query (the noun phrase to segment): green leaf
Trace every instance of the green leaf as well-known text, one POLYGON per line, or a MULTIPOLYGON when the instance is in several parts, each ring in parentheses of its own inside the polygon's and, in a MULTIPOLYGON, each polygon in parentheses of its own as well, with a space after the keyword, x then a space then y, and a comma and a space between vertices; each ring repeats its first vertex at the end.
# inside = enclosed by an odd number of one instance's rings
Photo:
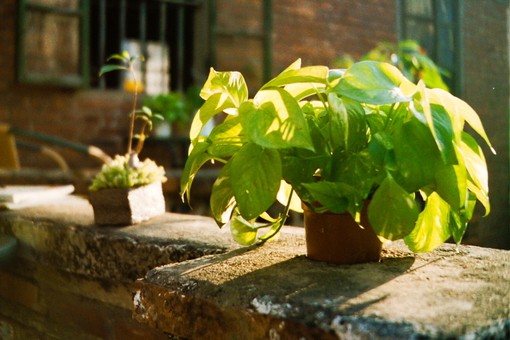
POLYGON ((443 106, 450 116, 456 131, 461 131, 463 128, 464 122, 468 122, 475 132, 479 134, 485 141, 491 149, 494 154, 496 154, 485 131, 481 121, 478 115, 471 106, 459 98, 458 98, 446 91, 439 89, 428 89, 428 93, 430 98, 431 103, 437 103, 443 106))
POLYGON ((374 162, 368 150, 364 150, 354 153, 346 153, 341 150, 334 152, 333 157, 331 175, 331 181, 349 183, 354 186, 356 189, 357 196, 362 198, 367 197, 376 182, 376 178, 380 170, 374 162))
POLYGON ((450 165, 442 168, 436 173, 437 193, 451 206, 453 210, 458 210, 466 206, 467 195, 467 173, 465 168, 463 165, 459 166, 455 165, 450 165))
POLYGON ((117 70, 130 70, 126 67, 121 65, 105 65, 100 68, 99 76, 105 75, 104 74, 106 73, 117 70))
POLYGON ((359 199, 357 199, 356 190, 354 187, 346 183, 323 181, 319 181, 311 183, 304 183, 303 185, 309 192, 315 200, 330 211, 336 213, 342 213, 348 211, 354 211, 359 199))
POLYGON ((245 219, 249 220, 258 216, 268 209, 274 203, 279 188, 282 172, 281 160, 278 152, 273 149, 265 149, 253 143, 248 143, 231 159, 231 173, 236 174, 230 178, 232 187, 240 213, 245 219))
POLYGON ((317 86, 321 84, 325 85, 327 81, 328 72, 328 68, 325 66, 310 66, 302 68, 294 69, 290 69, 288 68, 267 83, 261 88, 262 90, 267 89, 273 87, 277 87, 292 84, 299 83, 303 83, 310 84, 307 86, 317 86))
POLYGON ((246 142, 246 139, 243 133, 242 127, 238 116, 228 116, 223 123, 216 126, 209 135, 208 140, 211 144, 208 150, 213 157, 217 159, 228 159, 234 155, 246 142))
POLYGON ((218 72, 211 68, 208 78, 203 86, 201 90, 200 95, 204 100, 208 100, 213 94, 222 94, 228 97, 226 100, 230 101, 234 107, 238 107, 243 102, 248 99, 248 89, 245 80, 241 73, 237 72, 218 72))
POLYGON ((308 191, 303 187, 303 183, 311 182, 315 181, 314 175, 317 169, 323 168, 326 162, 330 158, 327 156, 321 157, 317 157, 307 150, 291 150, 296 152, 289 154, 282 154, 282 167, 283 179, 290 184, 291 184, 297 193, 301 198, 306 199, 308 191))
POLYGON ((455 164, 457 161, 453 146, 453 142, 460 137, 455 135, 458 130, 454 130, 452 126, 453 122, 450 120, 450 116, 444 107, 436 104, 431 105, 429 95, 430 91, 426 89, 424 81, 420 81, 417 86, 417 90, 414 95, 414 105, 412 111, 416 118, 428 125, 441 156, 445 164, 455 164))
MULTIPOLYGON (((277 196, 277 200, 284 206, 288 205, 290 210, 300 213, 303 213, 302 207, 302 203, 298 195, 295 194, 295 190, 293 188, 290 184, 283 180, 281 180, 280 187, 277 196), (290 198, 290 203, 289 201, 290 198)), ((276 221, 271 221, 274 222, 276 221)))
POLYGON ((230 228, 231 234, 234 240, 238 243, 246 246, 251 245, 255 243, 257 239, 257 230, 252 223, 248 222, 241 216, 235 216, 230 223, 230 228))
POLYGON ((368 142, 368 137, 367 133, 368 127, 364 110, 359 104, 348 99, 344 100, 333 93, 328 94, 328 101, 331 112, 332 120, 331 124, 327 124, 331 129, 330 137, 333 145, 336 147, 341 146, 344 150, 355 152, 366 146, 368 142))
POLYGON ((459 150, 463 157, 464 162, 467 170, 473 182, 479 189, 488 194, 489 190, 488 183, 488 173, 485 158, 482 151, 480 147, 476 141, 472 136, 467 133, 463 132, 462 135, 462 141, 459 150))
POLYGON ((459 149, 464 161, 469 176, 467 184, 468 186, 468 190, 475 194, 478 200, 481 202, 485 209, 485 216, 489 214, 490 210, 489 194, 487 165, 482 151, 475 139, 467 133, 463 132, 462 137, 462 141, 459 149))
POLYGON ((393 143, 398 170, 398 173, 394 174, 395 178, 411 193, 429 184, 434 183, 436 170, 443 164, 435 142, 431 133, 427 126, 416 119, 414 118, 403 125, 400 130, 397 130, 393 136, 393 143))
POLYGON ((279 217, 277 220, 269 225, 270 227, 262 236, 258 237, 259 243, 265 242, 278 234, 283 226, 285 219, 284 217, 279 217))
POLYGON ((308 125, 299 104, 285 90, 278 88, 268 90, 264 90, 257 93, 253 102, 245 102, 239 109, 239 113, 244 131, 254 143, 267 148, 284 148, 297 147, 313 149, 312 143, 309 136, 308 125))
POLYGON ((496 154, 495 150, 492 146, 479 117, 475 111, 468 104, 462 100, 458 98, 453 96, 453 100, 457 108, 458 113, 462 115, 465 120, 472 128, 476 132, 482 137, 490 148, 493 153, 496 154))
POLYGON ((421 213, 412 232, 404 238, 406 245, 414 252, 427 252, 436 248, 445 242, 451 235, 449 224, 450 211, 450 207, 437 193, 433 193, 427 198, 425 208, 421 213))
POLYGON ((348 69, 333 90, 339 94, 358 101, 370 104, 386 104, 410 101, 412 92, 414 85, 395 67, 386 63, 370 61, 362 61, 355 64, 348 69))
POLYGON ((210 202, 212 216, 220 227, 227 223, 231 218, 235 203, 234 194, 231 183, 231 173, 230 168, 231 164, 227 163, 222 169, 215 182, 214 183, 211 191, 210 202))
POLYGON ((107 59, 107 61, 114 60, 120 60, 124 62, 129 62, 131 58, 131 57, 128 51, 123 51, 122 54, 114 54, 110 55, 107 59))
POLYGON ((434 136, 443 160, 447 164, 457 164, 457 159, 454 144, 455 140, 460 140, 460 131, 458 132, 458 136, 455 136, 456 132, 454 130, 449 116, 444 107, 434 104, 430 105, 433 122, 434 136))
POLYGON ((284 86, 285 91, 286 91, 298 102, 310 96, 314 95, 319 94, 321 89, 325 88, 325 86, 319 86, 314 83, 294 83, 296 84, 291 84, 284 86))
POLYGON ((220 113, 229 108, 234 108, 235 106, 231 99, 227 94, 223 93, 215 93, 210 96, 194 116, 190 129, 190 138, 193 142, 200 134, 202 130, 206 123, 216 115, 220 113))
POLYGON ((467 185, 469 191, 472 192, 484 207, 485 208, 485 212, 484 216, 487 216, 490 212, 490 203, 489 199, 488 192, 482 190, 473 183, 472 181, 468 180, 467 185))
POLYGON ((377 234, 387 239, 394 240, 402 238, 406 236, 413 230, 419 214, 419 209, 414 197, 414 194, 410 194, 397 184, 391 176, 387 176, 376 191, 368 207, 368 216, 372 227, 377 234))
POLYGON ((468 221, 471 220, 474 210, 476 203, 476 196, 470 192, 467 199, 467 203, 464 208, 458 211, 450 210, 450 230, 452 234, 454 241, 458 244, 460 244, 468 225, 468 221))
POLYGON ((181 191, 180 193, 183 200, 187 197, 188 201, 190 200, 190 191, 192 183, 199 169, 209 160, 213 158, 207 152, 207 148, 211 145, 207 142, 201 142, 194 146, 185 164, 181 177, 180 185, 181 191))

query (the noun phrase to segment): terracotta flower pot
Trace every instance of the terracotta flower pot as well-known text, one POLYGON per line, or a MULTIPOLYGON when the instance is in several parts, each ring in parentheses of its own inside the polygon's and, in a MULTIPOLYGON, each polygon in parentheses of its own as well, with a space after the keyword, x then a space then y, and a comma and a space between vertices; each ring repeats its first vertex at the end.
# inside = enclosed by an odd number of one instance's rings
POLYGON ((154 217, 165 213, 165 200, 163 195, 161 182, 155 182, 150 184, 132 189, 116 188, 103 189, 96 191, 90 191, 89 200, 93 208, 95 223, 99 225, 129 225, 136 224, 154 217))
POLYGON ((379 261, 381 257, 382 243, 369 225, 365 207, 362 211, 361 218, 361 223, 362 227, 356 223, 351 215, 347 213, 339 214, 327 212, 325 213, 316 213, 304 205, 304 222, 306 239, 307 257, 311 259, 338 264, 352 264, 379 261))

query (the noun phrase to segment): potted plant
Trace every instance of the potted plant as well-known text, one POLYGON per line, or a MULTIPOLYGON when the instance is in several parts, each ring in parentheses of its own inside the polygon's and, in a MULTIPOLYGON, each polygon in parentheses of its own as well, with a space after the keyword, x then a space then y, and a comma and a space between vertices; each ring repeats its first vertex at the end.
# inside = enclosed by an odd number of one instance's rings
POLYGON ((167 93, 162 93, 157 95, 145 97, 143 103, 144 106, 152 110, 151 111, 160 113, 163 116, 164 120, 159 121, 155 121, 154 136, 161 138, 167 138, 171 136, 172 132, 172 123, 183 123, 187 121, 187 115, 185 111, 185 103, 183 95, 178 92, 171 92, 167 93))
MULTIPOLYGON (((440 88, 448 91, 448 86, 443 80, 443 76, 448 77, 450 76, 449 72, 436 65, 433 60, 429 58, 424 48, 415 40, 401 40, 396 44, 388 42, 381 42, 359 60, 369 60, 387 62, 392 64, 398 68, 406 77, 413 82, 418 82, 420 79, 424 81, 427 87, 434 88, 440 88)), ((345 68, 349 67, 354 63, 354 59, 349 55, 345 55, 335 60, 334 66, 340 68, 345 68)))
POLYGON ((101 225, 128 225, 138 223, 165 212, 165 202, 162 190, 162 184, 166 179, 164 169, 151 159, 139 160, 138 155, 142 150, 144 141, 152 127, 152 119, 161 118, 159 114, 153 112, 147 107, 137 110, 138 83, 133 67, 133 62, 143 58, 130 56, 127 51, 120 54, 115 54, 109 57, 108 61, 117 59, 122 64, 108 64, 103 66, 100 71, 100 76, 108 72, 119 70, 127 71, 132 75, 134 85, 133 94, 133 105, 130 114, 129 134, 127 151, 126 155, 116 155, 113 160, 104 164, 101 170, 93 179, 89 189, 89 199, 92 205, 96 224, 101 225), (138 122, 139 133, 134 134, 138 122), (133 139, 137 139, 137 143, 133 147, 133 139))
MULTIPOLYGON (((211 161, 224 164, 213 186, 210 201, 212 215, 220 227, 229 221, 233 239, 243 244, 262 243, 275 235, 283 225, 290 209, 299 209, 302 203, 306 211, 322 214, 347 213, 358 230, 374 230, 367 237, 378 235, 368 243, 376 246, 375 255, 356 255, 354 259, 334 259, 327 255, 318 255, 307 245, 308 257, 339 263, 379 260, 380 254, 379 238, 391 240, 403 239, 412 251, 421 252, 434 249, 452 236, 458 244, 461 240, 477 200, 489 211, 487 168, 482 151, 476 140, 463 128, 468 125, 491 146, 478 116, 468 104, 444 90, 427 88, 422 81, 414 85, 395 67, 385 62, 361 61, 344 70, 330 69, 324 66, 302 67, 299 59, 266 84, 250 100, 243 76, 237 72, 217 72, 212 69, 200 93, 205 102, 195 116, 190 130, 191 150, 186 163, 181 183, 181 196, 189 200, 190 188, 196 174, 205 163, 211 161), (199 133, 205 123, 220 113, 227 114, 223 121, 206 138, 199 133), (282 202, 284 208, 278 216, 269 216, 266 212, 276 201, 282 202)), ((334 227, 341 235, 325 238, 336 243, 346 237, 342 224, 334 227)), ((309 236, 308 219, 305 214, 306 239, 314 240, 309 236)), ((335 244, 319 248, 341 248, 335 244)), ((323 225, 318 230, 324 232, 327 228, 323 225)), ((361 253, 366 245, 356 248, 361 253)))
POLYGON ((154 119, 154 136, 161 138, 167 138, 171 136, 175 127, 180 130, 188 124, 192 116, 202 103, 201 99, 196 92, 195 87, 190 87, 185 93, 179 92, 174 92, 162 93, 155 95, 145 97, 143 101, 143 106, 147 107, 153 112, 158 112, 163 118, 163 120, 154 119))

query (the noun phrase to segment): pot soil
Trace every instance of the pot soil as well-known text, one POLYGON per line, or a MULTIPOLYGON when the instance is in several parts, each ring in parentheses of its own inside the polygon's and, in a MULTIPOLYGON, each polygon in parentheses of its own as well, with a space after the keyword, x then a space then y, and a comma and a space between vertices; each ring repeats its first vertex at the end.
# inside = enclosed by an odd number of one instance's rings
POLYGON ((338 214, 329 212, 321 213, 316 213, 306 206, 303 206, 304 210, 304 222, 306 239, 307 255, 308 258, 315 260, 338 264, 350 264, 370 262, 375 262, 381 260, 382 243, 369 224, 365 206, 361 213, 361 226, 357 224, 351 215, 347 213, 338 214))
POLYGON ((96 191, 90 191, 89 200, 93 208, 95 223, 99 225, 129 225, 136 224, 154 217, 165 213, 165 200, 163 195, 161 182, 156 182, 147 185, 129 189, 125 188, 115 188, 103 189, 96 191))

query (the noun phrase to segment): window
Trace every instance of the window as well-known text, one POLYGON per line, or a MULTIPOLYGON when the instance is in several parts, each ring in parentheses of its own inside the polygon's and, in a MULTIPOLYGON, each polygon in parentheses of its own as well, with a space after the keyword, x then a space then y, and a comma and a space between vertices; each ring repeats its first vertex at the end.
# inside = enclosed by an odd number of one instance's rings
POLYGON ((87 41, 88 9, 88 0, 19 0, 17 60, 17 72, 18 80, 23 83, 44 84, 50 84, 73 87, 86 85, 88 81, 88 67, 86 51, 87 41))
POLYGON ((145 92, 152 94, 167 92, 171 90, 183 91, 193 83, 194 37, 194 16, 196 8, 204 1, 195 0, 90 0, 90 32, 91 42, 90 49, 91 83, 92 87, 107 88, 123 87, 122 73, 112 73, 107 77, 98 78, 97 74, 109 55, 126 50, 133 55, 142 55, 146 58, 144 63, 139 63, 137 72, 145 87, 145 92))
POLYGON ((398 0, 400 16, 400 26, 399 33, 400 39, 412 39, 418 41, 422 47, 426 49, 429 56, 443 69, 449 73, 449 77, 443 77, 452 92, 460 94, 461 86, 461 58, 460 20, 461 10, 459 0, 398 0))

